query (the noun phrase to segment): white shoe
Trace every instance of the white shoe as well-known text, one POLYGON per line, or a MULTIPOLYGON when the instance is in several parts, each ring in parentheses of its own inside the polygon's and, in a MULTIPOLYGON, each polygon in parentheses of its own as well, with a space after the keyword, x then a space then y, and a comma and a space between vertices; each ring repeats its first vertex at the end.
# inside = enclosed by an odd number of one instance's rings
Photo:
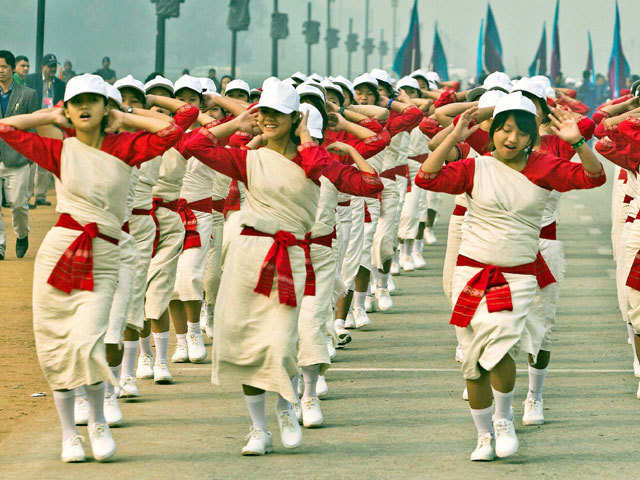
POLYGON ((422 242, 415 241, 414 246, 411 253, 411 257, 413 261, 415 269, 421 269, 426 266, 426 262, 423 256, 422 247, 422 242))
POLYGON ((96 424, 89 427, 89 436, 94 458, 98 461, 104 461, 109 459, 115 454, 116 446, 112 436, 108 424, 96 424))
POLYGON ((395 256, 395 254, 390 267, 390 271, 391 275, 398 275, 400 272, 400 265, 395 256))
POLYGON ((154 365, 153 369, 154 373, 154 383, 159 384, 169 384, 173 383, 173 379, 171 374, 169 370, 168 364, 163 362, 158 364, 154 365))
POLYGON ((136 372, 136 378, 141 379, 149 379, 154 377, 153 367, 154 361, 153 356, 141 352, 138 358, 138 362, 136 372))
POLYGON ((634 375, 636 378, 640 378, 640 364, 637 359, 638 358, 634 358, 633 365, 634 375))
POLYGON ((187 344, 183 344, 177 343, 175 349, 175 350, 171 358, 171 363, 185 363, 189 362, 189 357, 187 344))
POLYGON ((121 425, 123 418, 123 416, 119 407, 116 392, 114 391, 113 395, 105 396, 104 401, 104 416, 107 423, 109 427, 113 427, 121 425))
POLYGON ((437 239, 431 227, 426 227, 424 231, 424 239, 427 244, 430 245, 437 243, 437 239))
POLYGON ((133 398, 139 396, 139 392, 136 381, 135 377, 122 377, 120 381, 119 396, 121 398, 133 398))
POLYGON ((532 398, 527 397, 523 403, 524 409, 522 420, 523 425, 540 425, 544 424, 543 400, 539 400, 532 398))
POLYGON ((300 446, 302 442, 302 431, 298 422, 292 405, 289 405, 289 408, 276 412, 281 436, 281 441, 284 448, 291 449, 296 448, 300 446))
POLYGON ((460 344, 459 344, 456 346, 455 357, 456 362, 461 363, 464 361, 464 352, 460 344))
POLYGON ((389 276, 387 286, 388 289, 390 294, 392 295, 397 291, 397 287, 394 280, 393 281, 393 277, 389 276))
POLYGON ((349 331, 346 328, 342 327, 337 327, 335 328, 337 339, 338 337, 338 343, 336 347, 337 349, 343 348, 349 343, 351 342, 352 338, 349 331))
POLYGON ((318 398, 313 397, 308 399, 303 399, 301 402, 302 408, 301 406, 303 422, 303 426, 307 428, 316 427, 322 425, 323 421, 323 416, 318 398))
POLYGON ((353 312, 354 311, 350 310, 347 315, 345 321, 345 329, 352 329, 356 328, 354 319, 353 312))
POLYGON ((365 310, 367 313, 371 313, 375 311, 375 307, 374 296, 372 295, 366 295, 365 300, 365 310))
POLYGON ((377 287, 375 293, 375 295, 377 302, 378 309, 384 312, 389 310, 393 306, 393 302, 390 295, 388 288, 377 287))
POLYGON ((206 359, 207 355, 203 337, 202 333, 187 333, 187 342, 188 358, 191 363, 201 363, 206 359))
POLYGON ((465 401, 469 401, 468 390, 466 386, 462 394, 462 399, 465 401))
POLYGON ((61 458, 62 462, 68 463, 77 462, 84 462, 86 458, 85 452, 83 446, 84 439, 80 436, 75 434, 66 440, 62 442, 61 458))
POLYGON ((329 390, 326 381, 326 377, 323 375, 319 375, 318 378, 316 385, 316 393, 319 398, 323 398, 327 395, 329 390))
POLYGON ((509 457, 517 452, 519 447, 519 442, 517 438, 513 421, 506 419, 496 419, 493 423, 495 434, 495 451, 497 456, 501 458, 509 457))
POLYGON ((413 259, 411 256, 402 254, 400 257, 400 265, 405 272, 410 272, 415 270, 413 259))
POLYGON ((76 396, 74 403, 74 415, 75 425, 87 425, 89 416, 89 405, 87 400, 82 397, 76 396))
POLYGON ((242 449, 241 454, 245 456, 257 456, 267 454, 273 452, 272 436, 270 432, 253 428, 247 436, 247 444, 242 449))
POLYGON ((353 313, 353 317, 355 324, 355 328, 358 329, 368 326, 371 322, 366 312, 359 308, 354 308, 353 313))
POLYGON ((328 337, 327 347, 329 355, 330 360, 334 359, 336 355, 336 349, 333 343, 333 341, 332 337, 328 337))
POLYGON ((493 461, 495 458, 495 451, 493 445, 493 437, 490 433, 486 433, 478 437, 478 439, 476 447, 470 456, 470 461, 493 461))

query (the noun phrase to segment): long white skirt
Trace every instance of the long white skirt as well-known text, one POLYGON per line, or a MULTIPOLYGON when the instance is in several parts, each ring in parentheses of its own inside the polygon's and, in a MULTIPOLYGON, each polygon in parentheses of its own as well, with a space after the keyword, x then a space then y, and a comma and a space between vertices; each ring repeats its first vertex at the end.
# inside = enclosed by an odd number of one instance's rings
POLYGON ((371 254, 373 266, 382 269, 384 263, 393 257, 395 246, 397 239, 397 228, 396 219, 399 206, 399 195, 397 186, 395 181, 384 178, 381 179, 384 185, 382 193, 382 199, 379 217, 376 229, 373 237, 371 254))
POLYGON ((351 201, 350 210, 351 217, 347 243, 342 264, 337 266, 340 270, 342 279, 347 289, 350 290, 355 290, 355 279, 361 263, 363 249, 364 233, 365 224, 364 223, 364 204, 365 200, 363 198, 353 197, 351 201))
POLYGON ((225 223, 224 215, 214 210, 212 213, 212 230, 210 244, 206 256, 206 264, 204 276, 204 280, 205 298, 208 305, 213 305, 219 288, 222 271, 222 245, 225 223))
POLYGON ((120 241, 119 245, 120 253, 120 263, 117 287, 114 296, 109 318, 109 326, 104 340, 105 344, 116 344, 121 346, 124 339, 124 333, 127 323, 126 321, 132 295, 132 289, 136 264, 138 259, 135 247, 135 241, 133 236, 123 231, 120 236, 120 241))
POLYGON ((453 306, 452 297, 452 286, 454 270, 456 266, 457 259, 462 236, 461 228, 464 220, 464 216, 456 215, 451 215, 448 228, 448 234, 443 270, 443 288, 445 295, 451 306, 453 306))
POLYGON ((206 257, 209 249, 212 230, 213 225, 212 214, 198 211, 194 211, 197 221, 197 228, 200 238, 201 246, 184 250, 180 254, 177 264, 173 300, 188 301, 202 301, 204 294, 204 278, 206 263, 206 257))
POLYGON ((147 275, 152 254, 156 228, 153 219, 150 215, 133 215, 129 221, 130 234, 134 237, 137 256, 134 274, 129 307, 127 315, 127 327, 140 332, 144 328, 145 311, 144 313, 145 301, 146 283, 147 275))

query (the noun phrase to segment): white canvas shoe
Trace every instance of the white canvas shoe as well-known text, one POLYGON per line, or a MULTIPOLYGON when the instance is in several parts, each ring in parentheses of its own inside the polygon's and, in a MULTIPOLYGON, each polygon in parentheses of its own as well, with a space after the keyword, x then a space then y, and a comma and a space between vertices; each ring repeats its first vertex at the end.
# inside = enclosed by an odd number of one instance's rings
POLYGON ((308 399, 304 399, 301 401, 301 405, 303 424, 304 428, 311 428, 320 426, 323 422, 323 415, 320 406, 320 402, 317 398, 313 397, 308 399))
POLYGON ((187 333, 187 344, 188 358, 191 363, 201 363, 205 361, 207 356, 206 350, 202 333, 192 333, 187 333))
POLYGON ((241 454, 244 456, 258 456, 267 454, 273 452, 272 435, 270 432, 252 428, 252 429, 246 438, 248 440, 246 445, 242 449, 241 454))
POLYGON ((464 401, 468 401, 469 400, 468 391, 467 387, 465 387, 462 394, 462 398, 464 401))
POLYGON ((393 304, 388 288, 377 287, 375 293, 378 308, 380 311, 385 312, 392 308, 393 304))
POLYGON ((185 363, 189 362, 189 357, 187 344, 183 344, 177 343, 174 352, 171 358, 171 363, 185 363))
POLYGON ((403 271, 408 272, 414 271, 415 267, 412 256, 408 255, 401 254, 400 257, 400 265, 403 271))
POLYGON ((84 462, 86 459, 86 455, 83 446, 84 439, 79 435, 75 434, 62 442, 61 461, 67 463, 80 462, 84 462))
POLYGON ((138 362, 136 372, 136 378, 141 379, 150 379, 154 377, 153 368, 154 361, 153 356, 141 352, 138 358, 138 362))
POLYGON ((516 453, 519 447, 519 442, 515 430, 514 424, 512 420, 504 419, 496 419, 493 423, 495 434, 495 452, 498 457, 503 458, 508 457, 516 453))
POLYGON ((523 403, 524 409, 522 420, 523 425, 529 426, 530 425, 540 425, 544 424, 543 400, 539 400, 532 398, 526 398, 523 403))
POLYGON ((352 309, 350 310, 347 315, 345 321, 345 329, 352 329, 356 328, 355 322, 352 309))
POLYGON ((297 419, 292 405, 289 405, 289 408, 282 410, 276 412, 281 436, 281 441, 284 448, 291 449, 299 447, 302 442, 302 431, 297 419))
POLYGON ((119 388, 119 398, 133 398, 139 396, 139 391, 137 386, 136 379, 133 377, 126 376, 121 378, 119 388))
POLYGON ((636 394, 636 398, 640 400, 640 383, 639 383, 637 392, 636 394))
POLYGON ((115 391, 111 395, 105 396, 104 403, 104 416, 107 423, 110 427, 115 427, 121 425, 123 418, 121 411, 118 404, 118 397, 115 391))
POLYGON ((173 384, 173 379, 171 374, 167 363, 162 362, 158 364, 154 365, 153 369, 154 373, 154 383, 159 384, 173 384))
POLYGON ((87 425, 89 416, 89 406, 88 401, 84 398, 76 395, 74 402, 74 417, 75 425, 87 425))
POLYGON ((333 341, 332 337, 328 337, 327 345, 327 349, 329 354, 330 361, 334 359, 336 355, 336 349, 333 343, 333 341))
POLYGON ((365 300, 365 310, 367 313, 371 313, 375 311, 375 306, 374 295, 366 295, 365 300))
POLYGON ((355 324, 355 329, 360 329, 369 325, 370 325, 371 321, 365 311, 359 308, 353 308, 353 317, 355 324))
POLYGON ((411 254, 415 269, 421 269, 426 266, 426 262, 423 255, 423 240, 416 240, 415 239, 411 254))
POLYGON ((490 433, 486 433, 478 437, 478 439, 476 447, 470 456, 470 461, 493 461, 495 458, 495 450, 493 446, 493 437, 490 433))
POLYGON ((456 346, 455 357, 456 362, 461 363, 464 361, 464 352, 460 344, 459 344, 456 346))
POLYGON ((397 290, 397 287, 394 280, 393 281, 393 277, 390 276, 388 279, 387 287, 391 295, 394 295, 397 290))
POLYGON ((343 348, 349 343, 351 342, 352 338, 349 331, 345 327, 341 326, 335 326, 336 335, 338 340, 338 344, 336 346, 337 349, 343 348))
POLYGON ((325 397, 328 393, 329 389, 326 381, 326 377, 323 375, 319 375, 318 378, 316 385, 316 393, 319 398, 321 398, 325 397))
POLYGON ((390 271, 391 275, 398 275, 400 272, 400 265, 395 255, 394 256, 390 267, 390 271))
POLYGON ((636 378, 640 378, 640 362, 638 362, 637 358, 634 358, 633 365, 634 375, 636 378))
POLYGON ((100 462, 108 460, 115 454, 116 446, 112 436, 108 424, 96 424, 89 427, 89 436, 94 458, 100 462))
POLYGON ((432 228, 428 227, 426 227, 424 231, 424 241, 429 245, 431 245, 437 243, 437 239, 434 233, 432 228))

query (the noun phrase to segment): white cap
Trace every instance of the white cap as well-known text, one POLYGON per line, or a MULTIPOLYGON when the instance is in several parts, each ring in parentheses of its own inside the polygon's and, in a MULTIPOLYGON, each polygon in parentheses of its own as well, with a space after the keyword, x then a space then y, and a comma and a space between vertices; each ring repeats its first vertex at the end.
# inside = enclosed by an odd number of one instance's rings
POLYGON ((355 98, 355 91, 352 82, 345 77, 340 75, 335 77, 332 80, 333 82, 341 87, 343 87, 349 91, 352 96, 352 98, 355 98))
POLYGON ((201 85, 203 95, 204 94, 214 94, 218 93, 217 88, 214 81, 211 79, 207 77, 198 77, 198 79, 201 85))
POLYGON ((317 82, 317 83, 321 83, 323 79, 324 78, 320 75, 316 73, 312 73, 307 79, 307 80, 311 80, 317 82))
POLYGON ((530 78, 531 82, 535 82, 540 84, 544 90, 545 94, 545 97, 552 98, 556 98, 555 90, 552 88, 551 83, 549 78, 543 75, 537 75, 530 78))
POLYGON ((512 83, 508 75, 503 72, 493 72, 486 77, 483 83, 482 87, 486 90, 496 89, 496 88, 505 90, 507 93, 511 91, 512 83))
POLYGON ((303 103, 301 104, 299 109, 301 114, 309 112, 307 120, 307 128, 312 138, 322 139, 323 137, 322 129, 323 125, 323 119, 321 114, 316 107, 312 105, 303 103))
POLYGON ((430 81, 437 83, 441 83, 441 79, 438 73, 433 71, 429 71, 431 72, 426 72, 426 78, 429 82, 430 81))
POLYGON ((326 79, 321 82, 321 86, 327 90, 332 90, 335 92, 344 100, 344 94, 341 87, 329 79, 326 79))
POLYGON ((531 78, 524 77, 514 82, 513 85, 512 91, 520 91, 527 92, 542 100, 545 100, 547 96, 545 86, 540 82, 531 79, 531 78))
POLYGON ((298 81, 299 82, 303 82, 307 80, 307 76, 301 72, 298 71, 290 76, 290 78, 291 78, 298 81))
POLYGON ((418 81, 412 76, 407 76, 403 77, 397 82, 396 87, 398 89, 405 87, 413 88, 417 90, 419 90, 420 89, 418 81))
POLYGON ((294 88, 296 88, 296 85, 300 83, 300 82, 291 77, 281 80, 285 83, 290 85, 294 88))
POLYGON ((273 77, 264 80, 263 87, 263 91, 258 104, 258 107, 270 108, 286 114, 298 111, 300 106, 299 95, 292 86, 273 77))
POLYGON ((122 100, 123 102, 122 96, 119 90, 113 85, 106 83, 107 97, 107 98, 112 100, 116 102, 120 108, 122 105, 122 100))
POLYGON ((316 96, 321 99, 324 104, 325 102, 325 96, 324 92, 313 83, 306 82, 301 84, 296 87, 296 91, 301 98, 304 95, 312 95, 316 96))
POLYGON ((426 71, 422 69, 418 69, 414 71, 408 76, 414 77, 412 78, 420 77, 426 80, 429 80, 428 75, 426 71))
POLYGON ((136 79, 130 74, 116 81, 113 85, 115 87, 119 90, 126 87, 135 89, 144 95, 142 96, 146 95, 144 84, 140 81, 136 79))
POLYGON ((377 90, 378 84, 378 83, 377 79, 372 76, 372 75, 368 73, 364 73, 354 79, 353 84, 354 89, 359 86, 365 84, 372 86, 377 90))
POLYGON ((156 77, 150 80, 146 83, 144 85, 145 92, 147 92, 151 89, 157 87, 161 87, 167 89, 172 95, 174 90, 174 86, 172 82, 166 78, 160 75, 156 75, 156 77))
POLYGON ((227 85, 225 89, 225 94, 233 90, 240 90, 244 92, 248 95, 249 95, 251 90, 248 84, 248 83, 243 80, 239 79, 235 79, 235 80, 230 81, 227 85))
POLYGON ((106 82, 99 76, 91 74, 82 74, 72 78, 67 82, 64 97, 64 103, 76 96, 85 93, 94 93, 107 98, 106 82))
POLYGON ((494 118, 500 113, 507 111, 512 111, 519 110, 527 112, 537 116, 537 110, 533 102, 529 99, 522 95, 522 93, 518 91, 505 95, 497 101, 494 109, 493 116, 494 118))
POLYGON ((499 90, 490 90, 481 95, 478 101, 478 108, 495 107, 498 101, 503 97, 507 95, 506 93, 499 90))
POLYGON ((184 88, 187 88, 200 94, 201 94, 203 90, 202 85, 199 78, 189 75, 183 75, 177 79, 174 85, 174 94, 178 91, 184 88))
POLYGON ((376 79, 376 80, 384 82, 391 86, 393 85, 393 81, 391 77, 387 71, 381 69, 375 68, 369 73, 376 79))

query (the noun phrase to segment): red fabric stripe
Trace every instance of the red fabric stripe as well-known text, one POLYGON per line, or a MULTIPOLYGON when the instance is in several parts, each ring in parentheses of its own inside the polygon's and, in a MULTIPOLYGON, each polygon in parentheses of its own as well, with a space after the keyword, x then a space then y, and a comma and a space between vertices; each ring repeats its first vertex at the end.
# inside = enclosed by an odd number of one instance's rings
POLYGON ((630 204, 630 202, 634 199, 631 196, 626 194, 623 199, 623 203, 626 204, 630 204))
POLYGON ((459 216, 464 216, 468 208, 461 205, 458 205, 456 204, 452 213, 452 215, 459 216))
POLYGON ((369 211, 367 205, 366 201, 364 204, 364 223, 371 223, 372 221, 372 219, 369 211))
POLYGON ((539 288, 543 289, 549 285, 556 283, 556 280, 549 268, 543 256, 538 252, 536 259, 536 276, 539 288))
POLYGON ((345 200, 347 201, 340 202, 339 201, 338 206, 344 206, 342 207, 350 206, 350 204, 351 200, 345 200))
POLYGON ((557 225, 555 221, 550 224, 546 226, 541 229, 539 238, 544 239, 553 240, 557 240, 556 229, 557 225))
POLYGON ((636 254, 632 265, 626 281, 626 285, 635 290, 640 291, 640 249, 636 254))
POLYGON ((221 199, 213 201, 212 202, 212 209, 219 213, 220 213, 224 214, 225 200, 227 199, 221 199))

